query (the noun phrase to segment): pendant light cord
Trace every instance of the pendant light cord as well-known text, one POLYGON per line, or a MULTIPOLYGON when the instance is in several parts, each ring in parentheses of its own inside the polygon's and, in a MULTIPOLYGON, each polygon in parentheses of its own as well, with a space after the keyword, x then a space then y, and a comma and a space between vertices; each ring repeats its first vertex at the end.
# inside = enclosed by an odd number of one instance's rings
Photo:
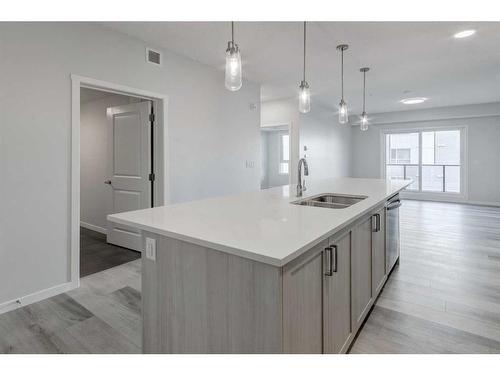
POLYGON ((343 55, 344 51, 345 50, 341 49, 341 90, 342 102, 344 99, 344 80, 343 63, 343 55))
POLYGON ((366 71, 364 71, 363 74, 363 114, 365 111, 365 102, 366 86, 366 71))
POLYGON ((305 82, 306 63, 306 21, 304 21, 304 25, 303 32, 304 36, 303 41, 303 81, 305 82))
POLYGON ((232 21, 231 24, 231 34, 232 36, 231 35, 233 46, 234 44, 234 21, 232 21))

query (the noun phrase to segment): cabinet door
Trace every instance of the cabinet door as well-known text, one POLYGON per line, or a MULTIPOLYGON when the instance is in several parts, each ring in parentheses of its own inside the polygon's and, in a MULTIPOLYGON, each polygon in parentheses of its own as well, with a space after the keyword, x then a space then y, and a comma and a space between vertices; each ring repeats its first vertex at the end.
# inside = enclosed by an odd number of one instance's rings
POLYGON ((369 310, 372 294, 372 220, 370 216, 360 224, 353 228, 352 233, 351 266, 351 298, 352 326, 353 332, 356 332, 369 310))
POLYGON ((351 233, 349 232, 338 239, 330 242, 329 247, 324 253, 325 274, 324 279, 324 353, 346 353, 352 332, 351 327, 351 233))
POLYGON ((323 252, 329 241, 324 241, 305 254, 284 267, 283 272, 283 348, 285 353, 322 353, 323 349, 323 252))
POLYGON ((386 278, 385 265, 385 207, 375 213, 372 217, 372 295, 375 299, 380 292, 384 284, 386 278))

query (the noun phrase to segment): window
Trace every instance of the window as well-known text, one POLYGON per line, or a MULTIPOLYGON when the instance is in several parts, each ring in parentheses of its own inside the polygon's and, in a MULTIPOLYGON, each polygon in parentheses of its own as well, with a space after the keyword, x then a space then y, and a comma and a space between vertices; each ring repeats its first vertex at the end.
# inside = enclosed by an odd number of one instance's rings
POLYGON ((461 160, 462 150, 461 143, 462 133, 460 129, 429 131, 422 131, 402 133, 386 134, 386 163, 385 168, 386 178, 393 179, 412 179, 413 183, 406 189, 412 191, 442 193, 461 193, 461 160))
POLYGON ((414 182, 406 190, 419 190, 419 182, 417 177, 418 173, 419 157, 419 133, 401 133, 399 134, 386 134, 386 146, 387 144, 386 159, 389 161, 386 165, 386 177, 390 179, 403 179, 412 178, 414 182))
POLYGON ((391 150, 391 163, 395 164, 399 164, 404 163, 402 164, 410 163, 411 148, 394 148, 392 149, 391 150))
POLYGON ((289 174, 289 136, 288 134, 284 134, 280 136, 280 155, 279 174, 289 174))

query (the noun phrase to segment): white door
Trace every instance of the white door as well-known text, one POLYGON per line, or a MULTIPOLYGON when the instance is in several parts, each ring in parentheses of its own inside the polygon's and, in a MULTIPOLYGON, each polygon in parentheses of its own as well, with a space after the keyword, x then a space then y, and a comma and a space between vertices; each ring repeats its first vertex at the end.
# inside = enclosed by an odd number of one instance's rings
MULTIPOLYGON (((151 102, 141 102, 131 104, 107 108, 108 126, 107 180, 104 182, 109 185, 108 206, 107 210, 109 214, 142 209, 151 207, 151 189, 152 183, 149 178, 151 171, 151 127, 149 117, 151 110, 151 102)), ((135 229, 119 224, 107 221, 107 242, 124 247, 140 251, 142 250, 140 233, 135 229)))

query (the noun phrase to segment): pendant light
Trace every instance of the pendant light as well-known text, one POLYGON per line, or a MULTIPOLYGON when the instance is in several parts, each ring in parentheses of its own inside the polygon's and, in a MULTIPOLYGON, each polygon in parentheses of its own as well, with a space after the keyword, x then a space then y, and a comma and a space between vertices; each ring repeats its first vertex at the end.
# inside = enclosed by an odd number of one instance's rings
POLYGON ((360 69, 360 72, 364 73, 363 74, 363 109, 360 120, 360 127, 361 131, 365 131, 368 130, 368 118, 365 110, 366 92, 366 74, 369 70, 369 68, 365 67, 360 69))
POLYGON ((306 66, 306 22, 304 22, 303 27, 303 78, 299 86, 299 111, 304 114, 310 112, 310 90, 309 85, 305 78, 306 66))
POLYGON ((234 41, 234 22, 231 22, 231 41, 228 42, 228 46, 226 50, 225 82, 225 86, 228 90, 233 91, 239 90, 242 86, 242 76, 241 61, 241 57, 238 45, 234 41))
POLYGON ((346 124, 348 121, 348 109, 347 105, 344 100, 344 82, 343 65, 343 61, 344 51, 348 49, 348 45, 346 44, 342 44, 337 46, 337 50, 339 50, 341 54, 341 100, 339 104, 339 123, 342 124, 346 124))

